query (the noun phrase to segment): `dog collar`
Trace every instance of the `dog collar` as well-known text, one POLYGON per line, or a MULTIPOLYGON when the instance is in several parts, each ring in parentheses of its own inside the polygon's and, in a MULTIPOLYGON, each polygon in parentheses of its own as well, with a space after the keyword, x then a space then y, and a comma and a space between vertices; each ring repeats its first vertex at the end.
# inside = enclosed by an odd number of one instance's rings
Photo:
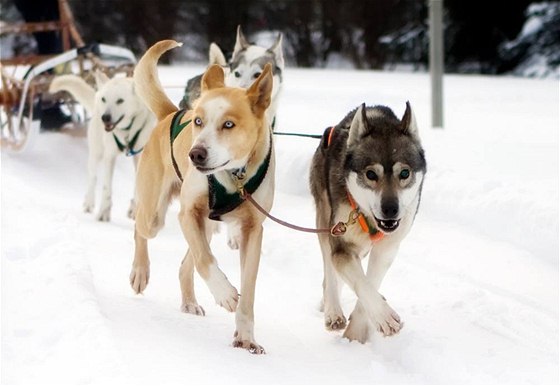
POLYGON ((384 236, 384 233, 380 231, 374 226, 372 225, 358 208, 356 203, 348 190, 347 192, 347 197, 351 207, 353 211, 357 211, 358 215, 357 219, 361 229, 369 235, 371 241, 374 242, 381 240, 384 236))
POLYGON ((243 183, 245 176, 245 167, 231 171, 231 178, 239 185, 237 190, 233 193, 228 193, 226 189, 216 178, 213 174, 208 175, 209 193, 209 207, 210 211, 208 217, 213 220, 221 220, 221 216, 232 211, 244 202, 241 192, 244 191, 250 194, 254 193, 259 187, 263 181, 267 173, 269 167, 272 151, 272 137, 269 149, 264 161, 259 167, 256 172, 247 182, 243 183))

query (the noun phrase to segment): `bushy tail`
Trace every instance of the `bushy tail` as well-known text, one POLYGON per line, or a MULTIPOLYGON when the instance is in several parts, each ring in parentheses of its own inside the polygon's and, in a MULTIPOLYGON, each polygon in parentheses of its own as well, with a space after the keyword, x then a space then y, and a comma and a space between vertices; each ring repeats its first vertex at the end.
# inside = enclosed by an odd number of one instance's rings
POLYGON ((160 120, 177 110, 177 108, 166 95, 160 82, 157 73, 157 63, 162 54, 171 49, 183 45, 173 40, 164 40, 155 44, 147 50, 136 66, 133 77, 134 81, 134 86, 137 94, 155 115, 160 120))
POLYGON ((90 115, 93 114, 95 97, 95 89, 79 76, 67 74, 55 77, 49 87, 49 92, 53 93, 64 90, 70 93, 76 101, 80 103, 90 115))

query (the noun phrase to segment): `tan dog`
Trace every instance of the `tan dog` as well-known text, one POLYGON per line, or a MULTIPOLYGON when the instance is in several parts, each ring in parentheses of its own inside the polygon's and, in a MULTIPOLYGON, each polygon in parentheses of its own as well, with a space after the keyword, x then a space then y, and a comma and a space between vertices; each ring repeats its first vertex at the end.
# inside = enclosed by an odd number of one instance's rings
POLYGON ((253 310, 256 279, 260 259, 264 216, 239 197, 237 183, 242 184, 262 206, 269 210, 272 206, 274 187, 274 155, 270 125, 265 116, 265 112, 270 103, 272 86, 272 73, 269 65, 248 90, 224 87, 224 72, 218 64, 210 67, 203 76, 201 84, 202 94, 191 112, 179 111, 165 94, 157 76, 157 61, 164 52, 180 44, 172 40, 165 40, 154 45, 145 54, 136 67, 134 81, 138 94, 155 114, 159 122, 145 148, 138 166, 137 181, 137 206, 135 230, 135 253, 130 280, 132 288, 139 294, 145 289, 149 278, 149 263, 147 240, 154 237, 163 226, 168 205, 173 197, 180 193, 181 208, 179 218, 189 249, 181 265, 179 275, 182 294, 182 312, 204 315, 204 311, 196 300, 193 283, 194 267, 206 282, 217 303, 229 311, 236 311, 236 328, 233 345, 247 349, 253 353, 261 354, 265 351, 255 340, 253 332, 254 317, 253 310), (209 245, 216 222, 212 220, 221 220, 238 229, 241 267, 241 282, 240 295, 220 269, 209 245), (183 130, 171 140, 183 125, 183 130))

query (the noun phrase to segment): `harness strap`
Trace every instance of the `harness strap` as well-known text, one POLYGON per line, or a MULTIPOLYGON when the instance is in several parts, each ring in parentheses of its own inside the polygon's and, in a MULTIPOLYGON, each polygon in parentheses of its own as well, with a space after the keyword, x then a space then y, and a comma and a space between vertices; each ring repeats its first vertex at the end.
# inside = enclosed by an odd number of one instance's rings
POLYGON ((183 178, 181 173, 178 167, 173 151, 173 145, 174 141, 179 134, 191 121, 190 119, 181 124, 180 122, 187 110, 183 109, 176 112, 172 119, 170 130, 170 151, 172 163, 177 176, 181 182, 183 182, 183 178))
POLYGON ((272 138, 271 138, 268 152, 263 162, 259 167, 256 172, 249 180, 244 183, 245 175, 245 168, 237 169, 231 172, 231 176, 237 186, 238 190, 233 193, 228 193, 226 189, 217 179, 213 174, 208 175, 209 193, 209 218, 213 220, 220 220, 222 215, 228 213, 236 208, 243 203, 244 199, 242 193, 246 192, 250 194, 255 192, 259 187, 267 174, 270 163, 272 152, 272 138))
MULTIPOLYGON (((120 152, 126 151, 126 156, 133 156, 138 154, 144 149, 142 148, 138 150, 134 150, 134 148, 142 130, 143 130, 147 122, 147 118, 146 120, 135 134, 132 139, 125 144, 123 144, 113 132, 113 137, 120 152)), ((130 130, 136 117, 135 115, 131 120, 130 124, 126 128, 120 129, 126 132, 130 130)))

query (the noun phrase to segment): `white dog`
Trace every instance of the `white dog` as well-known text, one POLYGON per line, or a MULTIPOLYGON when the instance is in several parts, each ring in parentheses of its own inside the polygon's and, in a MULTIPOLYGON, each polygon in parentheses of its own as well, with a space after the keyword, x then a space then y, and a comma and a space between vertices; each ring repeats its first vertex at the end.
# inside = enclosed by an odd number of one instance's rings
MULTIPOLYGON (((112 181, 116 157, 122 153, 133 157, 135 168, 137 164, 138 156, 146 143, 156 123, 156 118, 135 93, 132 78, 118 77, 111 79, 101 72, 95 72, 97 91, 78 76, 72 75, 63 75, 55 78, 50 86, 49 91, 53 93, 64 90, 70 93, 85 109, 91 117, 87 133, 89 150, 88 169, 88 185, 83 207, 85 212, 92 212, 95 205, 95 188, 97 177, 97 170, 100 162, 103 166, 103 189, 101 203, 97 216, 98 221, 109 221, 112 202, 112 181)), ((128 213, 129 218, 134 218, 135 208, 135 201, 133 197, 128 213)))

